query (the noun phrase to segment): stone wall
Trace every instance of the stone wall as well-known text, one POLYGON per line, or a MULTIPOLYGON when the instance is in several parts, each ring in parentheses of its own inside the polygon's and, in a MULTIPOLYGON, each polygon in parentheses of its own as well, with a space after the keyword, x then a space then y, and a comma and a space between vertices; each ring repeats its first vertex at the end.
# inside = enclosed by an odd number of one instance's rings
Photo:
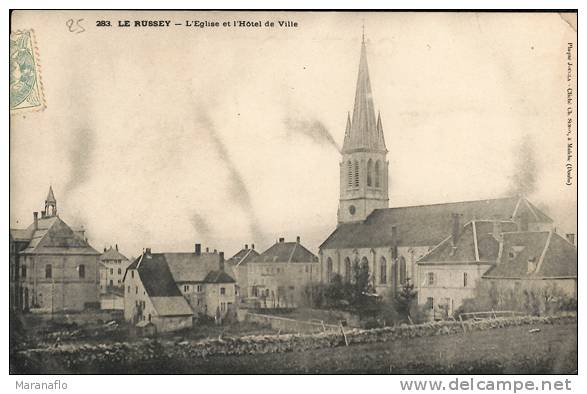
POLYGON ((576 312, 563 315, 542 317, 522 316, 479 321, 455 322, 434 322, 417 325, 406 325, 368 330, 355 329, 343 332, 334 330, 325 332, 302 335, 293 334, 281 335, 249 336, 230 338, 209 339, 201 341, 168 342, 164 343, 153 340, 145 340, 129 343, 117 343, 105 345, 63 345, 57 348, 33 349, 16 352, 10 356, 11 371, 23 373, 104 372, 122 370, 135 364, 152 360, 184 360, 189 363, 193 358, 204 358, 211 355, 236 355, 302 351, 358 344, 405 340, 409 338, 460 334, 464 332, 489 330, 499 328, 539 324, 572 324, 577 322, 576 312))

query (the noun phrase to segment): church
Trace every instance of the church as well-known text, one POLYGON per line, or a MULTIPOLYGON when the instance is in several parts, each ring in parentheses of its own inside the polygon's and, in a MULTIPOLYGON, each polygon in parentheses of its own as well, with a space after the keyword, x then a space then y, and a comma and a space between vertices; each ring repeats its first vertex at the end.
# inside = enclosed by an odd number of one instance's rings
POLYGON ((352 119, 348 114, 340 165, 340 191, 337 227, 319 247, 321 282, 329 283, 335 275, 340 275, 343 280, 350 281, 354 267, 361 266, 368 269, 373 290, 379 294, 395 292, 409 279, 417 286, 420 282, 417 277, 416 262, 444 240, 462 231, 464 225, 472 220, 513 221, 520 231, 550 231, 553 227, 553 221, 523 196, 516 196, 493 199, 390 208, 389 195, 389 165, 383 128, 380 113, 376 115, 368 69, 366 44, 364 38, 361 45, 358 75, 352 119))
POLYGON ((90 246, 85 236, 84 230, 73 229, 58 216, 56 199, 50 186, 45 202, 45 208, 41 213, 33 212, 33 223, 25 229, 10 228, 10 298, 11 308, 17 310, 45 312, 56 312, 79 311, 98 304, 98 266, 100 253, 90 246))

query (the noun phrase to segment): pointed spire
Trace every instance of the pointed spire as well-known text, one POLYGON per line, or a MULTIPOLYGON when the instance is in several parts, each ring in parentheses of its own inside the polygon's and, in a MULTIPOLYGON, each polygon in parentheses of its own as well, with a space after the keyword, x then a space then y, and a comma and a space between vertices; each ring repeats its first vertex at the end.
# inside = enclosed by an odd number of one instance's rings
POLYGON ((351 123, 350 112, 347 112, 347 119, 345 133, 345 137, 350 136, 351 127, 351 123))
POLYGON ((368 68, 365 38, 363 33, 358 74, 352 120, 351 125, 350 136, 343 146, 343 151, 349 151, 357 149, 364 149, 385 150, 385 146, 380 144, 378 133, 368 68))
POLYGON ((54 196, 53 190, 51 184, 49 190, 49 191, 45 201, 47 203, 56 203, 56 200, 54 196))
POLYGON ((384 134, 382 126, 381 116, 380 111, 378 111, 377 126, 378 142, 378 146, 384 148, 382 149, 386 149, 384 134))

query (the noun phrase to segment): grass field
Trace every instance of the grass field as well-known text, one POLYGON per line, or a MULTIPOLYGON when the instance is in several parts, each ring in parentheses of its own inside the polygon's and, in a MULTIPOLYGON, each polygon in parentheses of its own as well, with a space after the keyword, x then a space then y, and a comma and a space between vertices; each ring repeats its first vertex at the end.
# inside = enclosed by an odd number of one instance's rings
POLYGON ((213 356, 206 359, 195 359, 187 361, 167 361, 164 366, 156 362, 139 365, 126 373, 166 373, 189 374, 214 373, 248 374, 252 373, 275 374, 284 373, 291 374, 386 373, 399 374, 403 373, 418 374, 438 373, 529 374, 535 373, 546 374, 552 373, 563 374, 577 373, 577 324, 563 325, 545 325, 523 326, 474 332, 450 336, 422 337, 402 341, 370 344, 302 352, 265 354, 240 356, 213 356), (540 332, 530 333, 529 329, 539 328, 540 332))

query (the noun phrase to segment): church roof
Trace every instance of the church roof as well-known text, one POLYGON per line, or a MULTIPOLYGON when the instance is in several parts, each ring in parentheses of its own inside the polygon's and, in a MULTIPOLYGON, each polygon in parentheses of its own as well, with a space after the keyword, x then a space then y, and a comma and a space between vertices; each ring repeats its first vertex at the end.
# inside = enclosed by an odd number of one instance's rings
POLYGON ((46 198, 46 202, 52 203, 56 203, 56 200, 53 191, 52 186, 50 186, 48 194, 46 198))
POLYGON ((551 219, 522 197, 503 198, 437 204, 381 209, 374 210, 365 220, 360 222, 340 224, 322 244, 319 249, 332 248, 349 248, 391 246, 396 242, 398 246, 435 246, 451 233, 452 213, 462 214, 461 219, 462 224, 474 219, 511 220, 523 213, 528 215, 529 222, 552 223, 551 219), (397 237, 396 241, 392 239, 392 227, 396 227, 397 237))
POLYGON ((49 217, 38 218, 36 230, 33 222, 25 231, 19 230, 22 235, 26 232, 31 233, 29 245, 19 253, 25 254, 61 254, 84 255, 99 255, 99 253, 88 244, 86 240, 81 237, 56 215, 49 217))
POLYGON ((386 151, 380 116, 376 119, 368 68, 365 42, 363 41, 361 47, 361 51, 353 112, 352 121, 347 117, 347 128, 345 135, 343 146, 343 153, 364 149, 386 151))

